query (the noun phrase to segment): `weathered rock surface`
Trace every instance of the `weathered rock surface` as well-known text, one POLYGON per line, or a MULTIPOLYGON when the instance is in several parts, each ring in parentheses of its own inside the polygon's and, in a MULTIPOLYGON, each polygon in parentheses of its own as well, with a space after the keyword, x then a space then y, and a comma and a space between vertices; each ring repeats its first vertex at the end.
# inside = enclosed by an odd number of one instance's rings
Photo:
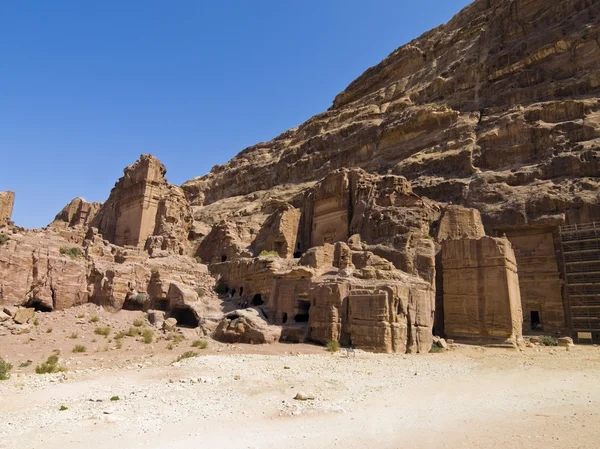
POLYGON ((478 239, 445 240, 442 247, 442 253, 444 304, 444 326, 446 335, 452 338, 461 337, 484 338, 506 340, 514 343, 521 338, 523 318, 516 261, 510 242, 504 238, 482 237, 478 239))
POLYGON ((102 205, 102 203, 94 202, 88 202, 81 198, 75 198, 64 207, 56 216, 50 226, 58 228, 81 226, 89 226, 102 205))
POLYGON ((13 209, 15 194, 11 191, 7 191, 5 192, 0 192, 0 226, 3 226, 9 223, 11 219, 13 209))
POLYGON ((246 309, 244 310, 237 310, 227 314, 218 325, 212 336, 219 341, 229 343, 238 343, 261 344, 279 340, 280 328, 273 326, 269 326, 267 321, 263 318, 258 310, 254 309, 246 309))
MULTIPOLYGON (((600 5, 595 0, 568 0, 554 3, 541 0, 477 0, 455 16, 452 20, 400 48, 359 77, 334 99, 332 108, 269 142, 245 149, 226 164, 214 167, 208 175, 186 182, 183 187, 196 209, 233 197, 245 202, 244 195, 281 186, 320 180, 339 167, 361 167, 373 173, 390 172, 407 177, 418 194, 442 202, 452 202, 480 210, 485 226, 530 224, 550 215, 560 222, 584 222, 600 217, 598 140, 600 136, 600 49, 594 37, 599 30, 600 5)), ((243 209, 245 203, 238 201, 238 211, 243 209)))
POLYGON ((165 178, 166 168, 152 155, 142 155, 139 160, 124 169, 124 176, 118 180, 110 195, 93 219, 92 224, 110 242, 120 246, 130 245, 142 248, 146 247, 152 253, 156 251, 165 251, 177 254, 187 253, 187 236, 192 224, 191 210, 181 189, 168 183, 165 178))

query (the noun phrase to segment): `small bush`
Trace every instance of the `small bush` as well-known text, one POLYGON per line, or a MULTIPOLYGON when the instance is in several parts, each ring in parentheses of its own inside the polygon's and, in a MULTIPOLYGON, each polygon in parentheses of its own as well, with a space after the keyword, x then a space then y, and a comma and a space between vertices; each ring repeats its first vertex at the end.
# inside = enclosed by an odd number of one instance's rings
POLYGON ((64 411, 68 410, 68 407, 64 406, 66 405, 61 405, 59 409, 59 411, 64 411))
POLYGON ((12 368, 12 364, 9 363, 0 358, 0 380, 6 380, 10 378, 10 374, 9 373, 12 368))
POLYGON ((94 331, 95 334, 105 336, 103 337, 107 338, 111 331, 110 327, 96 327, 94 331))
POLYGON ((199 354, 193 351, 186 351, 186 352, 182 354, 177 358, 175 362, 178 362, 185 359, 190 358, 197 357, 199 354))
POLYGON ((77 339, 78 337, 78 333, 74 332, 67 338, 73 339, 77 339))
POLYGON ((90 323, 95 323, 99 321, 99 317, 97 315, 94 315, 92 318, 91 316, 90 323))
POLYGON ((76 318, 81 319, 85 317, 85 315, 83 314, 78 314, 76 317, 76 318))
POLYGON ((206 349, 208 346, 208 342, 205 340, 196 340, 190 345, 193 347, 201 349, 206 349))
POLYGON ((63 372, 67 369, 61 366, 58 366, 58 360, 59 360, 57 355, 51 355, 47 360, 47 361, 37 366, 35 370, 37 374, 45 374, 63 372))
POLYGON ((126 334, 129 337, 136 337, 140 335, 141 331, 139 328, 134 327, 130 327, 126 334))
POLYGON ((220 294, 224 294, 228 291, 228 287, 223 283, 220 282, 216 284, 214 288, 215 293, 220 294))
POLYGON ((118 339, 115 348, 118 349, 122 349, 123 343, 122 345, 122 340, 118 339))
POLYGON ((85 346, 81 345, 77 345, 73 348, 72 352, 75 353, 82 353, 86 352, 86 350, 85 346))
POLYGON ((197 263, 202 263, 202 258, 201 260, 200 256, 195 256, 194 258, 197 263))
POLYGON ((22 362, 19 366, 19 368, 25 368, 31 365, 32 363, 32 361, 30 360, 26 360, 28 361, 22 362))
POLYGON ((61 247, 60 250, 60 254, 69 256, 70 258, 75 259, 81 256, 82 252, 81 248, 75 247, 70 247, 72 248, 66 247, 61 247))
POLYGON ((33 321, 33 325, 35 326, 39 326, 40 322, 38 317, 35 317, 33 321))
POLYGON ((133 322, 133 326, 138 327, 142 327, 144 323, 143 320, 139 319, 137 319, 133 322))
POLYGON ((551 336, 544 336, 540 337, 540 344, 544 346, 558 346, 558 342, 557 339, 551 336))
POLYGON ((441 347, 434 343, 431 348, 429 352, 430 353, 442 353, 446 351, 441 347))
POLYGON ((120 397, 118 396, 112 396, 110 399, 110 401, 119 401, 120 399, 120 397))
POLYGON ((152 343, 154 335, 154 333, 149 329, 144 329, 141 334, 143 338, 144 343, 147 344, 148 344, 152 343))
POLYGON ((139 293, 132 298, 134 302, 135 302, 140 305, 144 305, 148 300, 148 296, 147 294, 142 292, 143 293, 139 293))
POLYGON ((259 255, 259 257, 279 257, 279 254, 275 251, 269 251, 263 250, 259 255))
POLYGON ((328 351, 333 353, 339 351, 340 347, 340 346, 339 342, 332 340, 328 342, 326 346, 328 351))
POLYGON ((204 287, 199 287, 196 289, 196 293, 197 293, 199 297, 204 297, 206 295, 206 291, 204 287))
POLYGON ((50 327, 46 329, 46 333, 52 333, 53 329, 53 328, 50 327))
POLYGON ((166 350, 172 350, 174 349, 174 345, 171 343, 169 343, 166 348, 168 349, 166 350))
POLYGON ((119 331, 114 337, 115 340, 119 340, 124 338, 127 334, 123 331, 119 331))
POLYGON ((164 338, 168 341, 172 341, 173 344, 177 345, 181 343, 185 338, 183 335, 176 333, 172 333, 170 334, 164 338))
POLYGON ((6 234, 0 234, 0 246, 6 244, 10 239, 10 237, 6 234))

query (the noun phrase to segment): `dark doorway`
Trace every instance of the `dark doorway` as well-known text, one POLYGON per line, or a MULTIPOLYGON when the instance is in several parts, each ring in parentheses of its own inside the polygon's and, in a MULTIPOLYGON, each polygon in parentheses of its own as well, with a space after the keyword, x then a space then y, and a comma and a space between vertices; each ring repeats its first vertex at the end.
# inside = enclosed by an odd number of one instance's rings
POLYGON ((309 316, 310 302, 308 301, 303 300, 299 300, 297 301, 297 305, 298 313, 295 315, 294 320, 296 322, 308 322, 309 320, 309 316))
POLYGON ((227 257, 226 255, 222 255, 221 258, 221 262, 225 262, 227 261, 227 257))
POLYGON ((40 312, 52 312, 53 309, 40 300, 36 298, 35 298, 31 300, 26 304, 26 307, 34 308, 35 311, 40 312))
POLYGON ((542 328, 539 311, 532 311, 530 312, 531 330, 534 330, 532 331, 542 330, 542 328))
POLYGON ((181 327, 195 328, 199 326, 199 320, 195 312, 191 308, 187 307, 176 307, 171 310, 170 317, 177 319, 177 325, 181 327))
POLYGON ((282 318, 282 323, 285 324, 287 322, 288 318, 287 312, 286 314, 284 311, 282 318))
POLYGON ((243 292, 243 287, 240 287, 240 298, 242 296, 243 292))
POLYGON ((263 305, 264 303, 264 301, 262 299, 262 298, 261 294, 255 294, 252 300, 252 305, 257 306, 263 305))
POLYGON ((169 305, 169 301, 165 299, 155 299, 153 303, 152 308, 156 310, 167 311, 169 305))

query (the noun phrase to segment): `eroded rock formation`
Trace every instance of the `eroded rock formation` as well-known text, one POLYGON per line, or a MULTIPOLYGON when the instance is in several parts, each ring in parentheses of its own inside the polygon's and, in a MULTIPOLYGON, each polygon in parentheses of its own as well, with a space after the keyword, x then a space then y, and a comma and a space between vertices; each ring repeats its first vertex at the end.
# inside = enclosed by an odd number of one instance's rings
MULTIPOLYGON (((334 99, 331 109, 267 142, 246 149, 226 163, 178 188, 165 181, 166 169, 154 156, 144 155, 126 170, 96 214, 97 205, 75 200, 60 213, 48 232, 28 234, 9 228, 0 247, 0 301, 58 309, 90 300, 114 308, 147 308, 158 321, 195 326, 210 318, 206 328, 222 341, 267 342, 278 336, 285 341, 334 341, 378 352, 426 352, 430 349, 435 315, 436 332, 458 337, 518 341, 522 329, 564 332, 568 324, 561 270, 559 226, 600 220, 600 48, 596 36, 600 30, 600 4, 593 0, 476 0, 447 23, 404 45, 359 77, 334 99), (215 299, 204 263, 217 283, 221 310, 211 310, 202 295, 215 299), (61 249, 80 248, 75 259, 61 249)), ((0 195, 0 226, 11 219, 0 195)))
POLYGON ((468 238, 444 241, 442 248, 442 261, 444 285, 444 324, 446 335, 453 338, 461 337, 501 339, 516 343, 522 334, 523 317, 516 260, 510 242, 504 238, 481 237, 477 239, 468 238))
POLYGON ((58 228, 81 226, 89 226, 102 205, 101 203, 95 202, 88 202, 81 198, 75 198, 64 207, 56 216, 50 226, 58 228))
POLYGON ((0 192, 0 226, 3 226, 9 223, 11 219, 15 196, 14 192, 10 191, 0 192))
POLYGON ((191 210, 183 193, 179 187, 168 184, 165 178, 166 169, 160 161, 151 155, 142 155, 139 160, 124 169, 124 176, 118 180, 108 199, 102 206, 92 221, 92 225, 110 242, 120 246, 134 246, 143 248, 147 245, 151 252, 156 250, 169 251, 183 255, 187 250, 187 236, 192 224, 191 210))

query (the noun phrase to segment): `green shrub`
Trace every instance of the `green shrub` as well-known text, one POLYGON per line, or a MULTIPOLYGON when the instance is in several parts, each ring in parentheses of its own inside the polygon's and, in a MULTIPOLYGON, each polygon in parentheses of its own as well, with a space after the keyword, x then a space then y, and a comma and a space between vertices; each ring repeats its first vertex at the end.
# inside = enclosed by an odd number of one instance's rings
POLYGON ((123 338, 128 335, 123 331, 119 331, 114 337, 115 340, 119 340, 123 338))
POLYGON ((197 293, 199 297, 204 297, 206 295, 206 291, 204 287, 199 287, 196 289, 196 293, 197 293))
POLYGON ((227 292, 228 289, 225 283, 220 282, 216 284, 214 288, 215 293, 219 294, 223 294, 227 292))
POLYGON ((99 321, 99 317, 97 315, 94 315, 92 318, 91 316, 90 323, 95 323, 99 321))
POLYGON ((10 378, 10 374, 9 373, 12 368, 12 364, 9 363, 0 358, 0 380, 6 380, 10 378))
POLYGON ((197 348, 202 349, 206 349, 208 346, 208 342, 205 340, 197 340, 193 342, 192 342, 191 346, 197 348))
POLYGON ((39 318, 37 317, 35 317, 33 321, 33 325, 35 326, 39 326, 40 322, 39 323, 39 318))
POLYGON ((47 361, 37 366, 35 370, 37 374, 45 374, 63 372, 67 369, 61 366, 58 366, 58 360, 59 360, 57 355, 51 355, 47 360, 47 361))
POLYGON ((133 297, 133 301, 140 305, 144 305, 148 300, 148 296, 146 293, 140 292, 142 293, 139 293, 133 297))
POLYGON ((10 237, 6 234, 0 234, 0 246, 6 244, 10 239, 10 237))
POLYGON ((46 329, 46 333, 52 333, 53 329, 54 328, 50 327, 46 329))
POLYGON ((105 338, 109 335, 111 331, 110 327, 96 327, 94 331, 95 334, 104 336, 105 338))
POLYGON ((544 346, 558 346, 558 342, 557 339, 551 336, 544 336, 540 337, 540 344, 544 346))
POLYGON ((279 257, 279 254, 275 251, 269 251, 263 250, 259 255, 259 257, 279 257))
POLYGON ((197 263, 202 263, 202 258, 201 260, 200 256, 195 256, 194 258, 197 263))
POLYGON ((122 340, 118 339, 115 348, 118 349, 122 349, 123 343, 122 345, 122 340))
POLYGON ((430 353, 442 353, 446 351, 441 347, 434 343, 431 348, 429 352, 430 353))
POLYGON ((22 362, 19 366, 19 368, 24 368, 29 366, 33 363, 32 362, 31 360, 26 360, 28 361, 22 362))
POLYGON ((86 350, 85 346, 81 345, 77 345, 73 348, 72 352, 75 353, 82 353, 86 352, 86 350))
POLYGON ((78 338, 78 334, 75 332, 73 332, 73 334, 72 332, 68 338, 72 339, 76 339, 78 338))
POLYGON ((147 344, 148 344, 152 343, 154 335, 154 333, 149 329, 144 329, 141 334, 143 338, 144 343, 147 344))
POLYGON ((340 347, 340 346, 339 342, 332 340, 328 342, 327 342, 326 346, 328 351, 333 353, 339 351, 340 347))
POLYGON ((112 396, 110 399, 110 401, 119 401, 120 399, 120 397, 118 396, 112 396))
POLYGON ((190 358, 197 357, 199 354, 193 351, 187 351, 181 355, 177 358, 175 362, 178 362, 185 359, 190 358))
POLYGON ((142 327, 144 323, 143 320, 139 319, 137 319, 133 322, 133 326, 138 327, 142 327))
POLYGON ((129 337, 136 337, 140 335, 141 334, 141 330, 138 328, 134 327, 130 327, 126 334, 129 337))
POLYGON ((59 409, 59 411, 64 411, 68 410, 68 407, 64 406, 66 405, 61 405, 59 409))
POLYGON ((60 254, 69 256, 70 258, 75 259, 81 256, 82 252, 81 248, 75 247, 70 247, 72 248, 66 247, 61 247, 60 250, 60 254))

